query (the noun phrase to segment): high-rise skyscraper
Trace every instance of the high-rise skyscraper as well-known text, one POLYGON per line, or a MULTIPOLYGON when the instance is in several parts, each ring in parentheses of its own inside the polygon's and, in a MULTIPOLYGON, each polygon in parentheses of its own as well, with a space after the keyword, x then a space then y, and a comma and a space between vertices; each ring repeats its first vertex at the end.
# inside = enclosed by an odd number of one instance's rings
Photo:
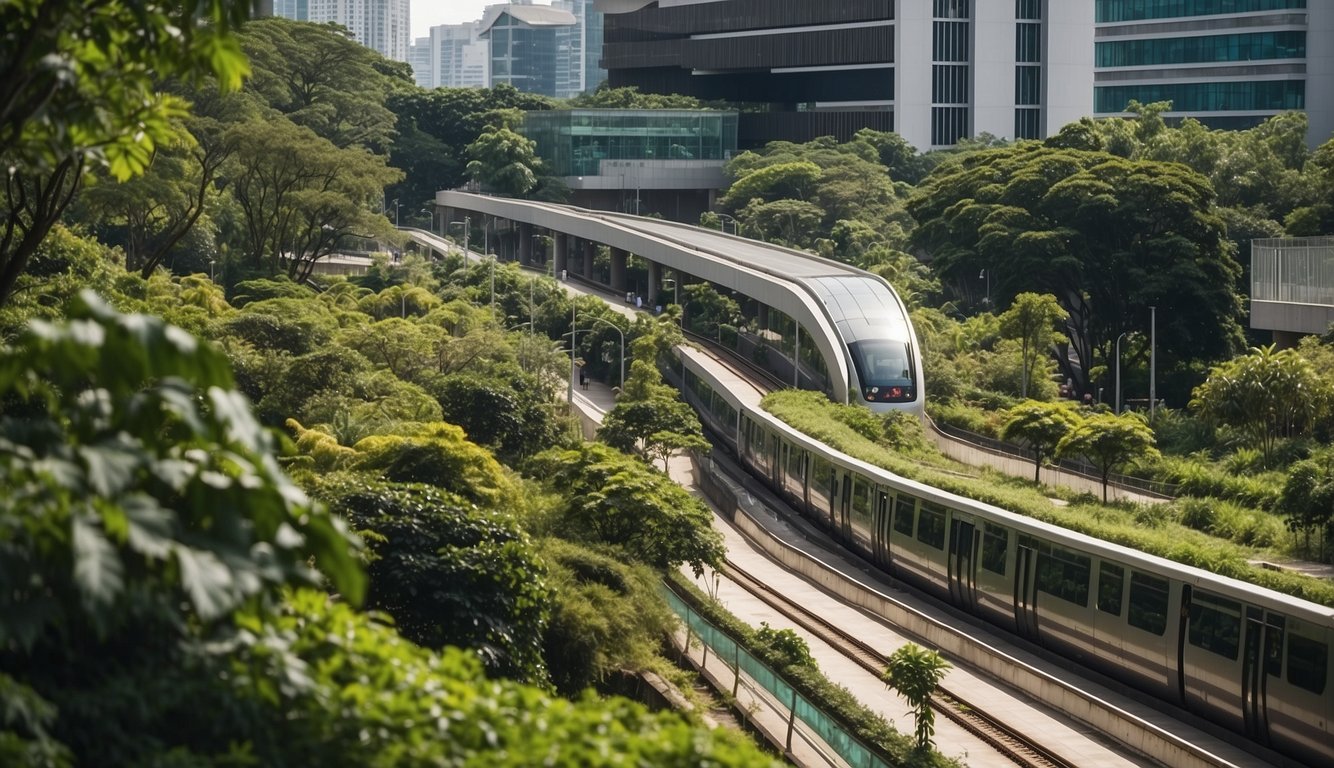
POLYGON ((600 67, 603 34, 602 13, 594 8, 594 0, 553 0, 553 7, 569 10, 576 20, 573 25, 557 29, 556 36, 557 51, 555 95, 559 98, 569 98, 584 92, 593 90, 606 79, 606 71, 600 67))
POLYGON ((434 26, 430 30, 430 37, 415 39, 409 54, 409 63, 413 66, 415 79, 418 85, 425 88, 446 87, 488 87, 489 50, 487 42, 479 38, 481 22, 469 22, 460 24, 434 26))
POLYGON ((272 14, 279 17, 321 23, 337 23, 347 28, 358 42, 377 51, 387 58, 407 62, 410 33, 410 0, 272 0, 272 14))
POLYGON ((480 36, 489 43, 490 84, 508 83, 522 91, 552 96, 557 95, 558 68, 558 35, 576 24, 576 18, 570 11, 549 5, 513 4, 487 6, 481 25, 480 36))

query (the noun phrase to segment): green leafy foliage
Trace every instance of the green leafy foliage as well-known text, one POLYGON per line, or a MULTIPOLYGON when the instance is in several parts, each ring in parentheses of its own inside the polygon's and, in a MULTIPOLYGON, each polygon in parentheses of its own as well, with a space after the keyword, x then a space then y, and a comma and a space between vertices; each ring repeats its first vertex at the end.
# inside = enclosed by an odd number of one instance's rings
POLYGON ((476 507, 464 499, 428 485, 372 481, 361 475, 339 474, 318 482, 315 493, 360 531, 366 531, 370 556, 367 606, 390 614, 403 637, 426 647, 438 649, 451 645, 477 650, 492 673, 537 684, 547 682, 541 644, 552 600, 543 569, 532 545, 513 519, 499 510, 476 507))
POLYGON ((436 486, 476 503, 493 506, 509 499, 515 491, 498 462, 486 450, 467 440, 462 429, 455 424, 439 423, 400 424, 394 433, 366 437, 352 446, 360 455, 358 468, 379 471, 387 481, 407 483, 424 483, 436 486))
POLYGON ((649 668, 658 663, 658 651, 664 638, 674 625, 676 619, 662 599, 660 576, 646 566, 628 564, 587 546, 555 538, 547 538, 537 542, 541 558, 549 572, 547 580, 554 592, 551 615, 542 642, 552 684, 561 695, 574 697, 586 688, 603 684, 612 675, 649 668))
POLYGON ((1023 442, 1034 452, 1035 471, 1034 482, 1038 482, 1043 458, 1054 453, 1057 446, 1078 422, 1080 417, 1068 403, 1049 404, 1032 401, 1028 401, 1010 409, 1001 435, 1004 440, 1023 442))
POLYGON ((911 643, 907 643, 890 655, 883 679, 887 685, 900 693, 908 702, 913 711, 915 722, 915 738, 919 749, 929 749, 934 731, 934 711, 930 700, 939 682, 952 666, 936 653, 911 643))
POLYGON ((551 449, 532 458, 525 469, 562 493, 564 504, 550 524, 554 533, 576 541, 617 546, 637 561, 661 570, 688 564, 697 572, 720 562, 723 552, 721 536, 711 528, 712 514, 704 505, 667 477, 611 447, 593 442, 569 450, 551 449))
POLYGON ((1099 469, 1103 486, 1103 502, 1107 500, 1108 477, 1114 467, 1139 459, 1154 459, 1159 455, 1154 445, 1153 433, 1140 415, 1132 413, 1117 414, 1093 413, 1075 422, 1055 446, 1055 453, 1059 456, 1083 456, 1099 469))
POLYGON ((1289 528, 1303 535, 1304 549, 1308 552, 1315 552, 1323 561, 1327 556, 1326 545, 1334 518, 1334 452, 1326 449, 1321 456, 1296 463, 1291 469, 1279 500, 1279 507, 1286 518, 1289 528), (1311 541, 1312 534, 1317 534, 1319 546, 1313 549, 1311 541))
POLYGON ((112 632, 130 617, 126 609, 151 594, 161 601, 185 600, 191 614, 206 622, 219 619, 245 602, 289 582, 320 583, 309 563, 312 558, 350 600, 358 600, 363 587, 353 554, 355 546, 338 521, 311 502, 277 468, 270 435, 254 420, 244 399, 234 389, 224 356, 180 330, 148 316, 118 314, 88 292, 71 309, 68 323, 35 322, 14 347, 0 354, 0 391, 7 399, 0 425, 0 468, 7 491, 0 507, 1 573, 6 574, 0 602, 4 643, 26 649, 50 630, 112 632))

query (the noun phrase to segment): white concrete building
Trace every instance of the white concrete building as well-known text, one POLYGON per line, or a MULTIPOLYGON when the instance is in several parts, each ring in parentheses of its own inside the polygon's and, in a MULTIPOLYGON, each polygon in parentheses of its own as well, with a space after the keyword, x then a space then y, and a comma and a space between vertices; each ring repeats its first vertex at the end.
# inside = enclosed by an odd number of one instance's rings
POLYGON ((410 37, 410 0, 272 0, 272 14, 279 17, 319 23, 337 23, 349 29, 355 39, 364 45, 377 51, 387 58, 397 61, 407 62, 410 37))

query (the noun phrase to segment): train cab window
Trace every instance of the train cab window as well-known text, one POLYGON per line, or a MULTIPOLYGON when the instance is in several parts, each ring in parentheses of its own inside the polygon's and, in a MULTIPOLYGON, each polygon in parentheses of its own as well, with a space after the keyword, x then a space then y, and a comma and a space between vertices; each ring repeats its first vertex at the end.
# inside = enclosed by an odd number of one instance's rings
POLYGON ((1328 676, 1328 646, 1324 643, 1309 639, 1293 633, 1288 634, 1288 682, 1295 686, 1316 694, 1323 694, 1328 676))
POLYGON ((1009 531, 1003 527, 986 522, 984 529, 984 535, 982 541, 982 556, 981 561, 982 567, 994 573, 1003 575, 1005 571, 1009 539, 1009 531))
POLYGON ((1087 607, 1091 564, 1089 557, 1074 551, 1058 547, 1044 547, 1039 552, 1036 585, 1038 590, 1080 606, 1087 607))
POLYGON ((916 499, 904 494, 899 494, 896 500, 894 519, 894 531, 907 536, 912 536, 914 529, 914 519, 916 499))
POLYGON ((1160 636, 1164 633, 1167 623, 1168 595, 1168 582, 1164 579, 1137 572, 1132 572, 1129 599, 1128 624, 1160 636))
POLYGON ((1100 611, 1120 617, 1122 607, 1124 587, 1124 569, 1120 566, 1109 563, 1103 562, 1100 565, 1097 607, 1100 611))
POLYGON ((917 540, 937 549, 943 549, 945 538, 945 510, 937 505, 923 502, 920 511, 917 534, 917 540))
POLYGON ((1195 590, 1190 604, 1188 640, 1191 644, 1232 660, 1236 660, 1239 646, 1241 618, 1241 603, 1215 596, 1203 591, 1195 590))

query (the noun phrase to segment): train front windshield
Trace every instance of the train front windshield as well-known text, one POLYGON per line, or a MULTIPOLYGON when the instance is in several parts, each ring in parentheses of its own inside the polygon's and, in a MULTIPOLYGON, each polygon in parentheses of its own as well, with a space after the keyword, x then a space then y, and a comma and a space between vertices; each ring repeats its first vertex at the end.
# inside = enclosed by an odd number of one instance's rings
POLYGON ((907 342, 884 339, 855 342, 849 345, 860 383, 862 396, 868 402, 910 402, 916 399, 916 378, 910 346, 907 342))

